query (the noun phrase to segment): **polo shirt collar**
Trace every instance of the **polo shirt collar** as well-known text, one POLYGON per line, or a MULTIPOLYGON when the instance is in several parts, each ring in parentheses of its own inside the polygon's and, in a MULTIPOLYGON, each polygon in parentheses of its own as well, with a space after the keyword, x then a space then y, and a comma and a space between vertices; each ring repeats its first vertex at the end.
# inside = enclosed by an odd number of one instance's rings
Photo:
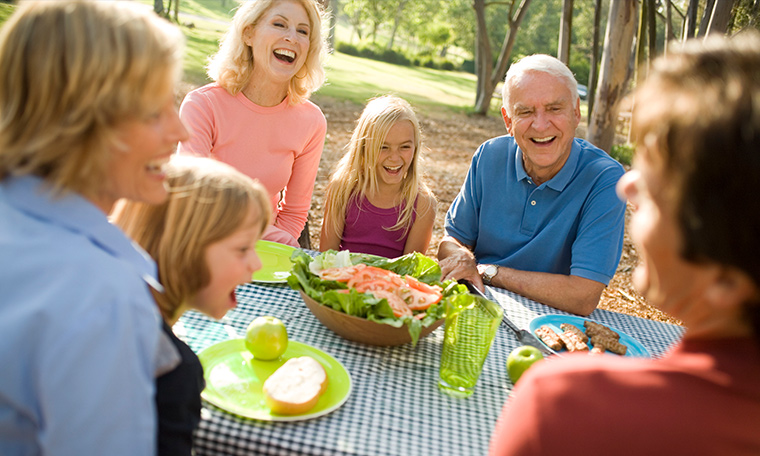
POLYGON ((47 182, 36 176, 10 176, 2 182, 9 203, 21 211, 37 219, 60 226, 69 231, 78 233, 86 237, 106 252, 129 263, 151 287, 157 285, 157 269, 155 263, 144 250, 134 243, 116 226, 110 223, 105 215, 100 209, 77 193, 69 192, 61 194, 53 194, 47 182))
MULTIPOLYGON (((542 184, 558 192, 563 191, 574 175, 580 159, 580 153, 581 147, 579 141, 574 139, 572 143, 571 151, 566 162, 558 173, 550 180, 542 184)), ((515 162, 516 176, 518 181, 531 179, 525 170, 522 156, 523 152, 518 145, 517 149, 518 153, 515 156, 515 162)))

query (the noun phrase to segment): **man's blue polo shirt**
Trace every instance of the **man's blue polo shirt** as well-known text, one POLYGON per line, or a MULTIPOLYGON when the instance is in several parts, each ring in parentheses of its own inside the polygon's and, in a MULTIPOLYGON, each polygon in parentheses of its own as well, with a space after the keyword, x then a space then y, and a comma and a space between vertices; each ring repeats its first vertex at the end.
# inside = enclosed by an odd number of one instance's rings
POLYGON ((615 191, 616 183, 624 173, 623 167, 603 151, 582 139, 575 139, 567 162, 553 178, 539 186, 535 185, 524 169, 521 151, 512 136, 502 136, 490 140, 481 145, 474 155, 464 184, 448 211, 445 223, 446 232, 464 244, 473 247, 479 263, 501 265, 521 270, 573 275, 608 284, 615 272, 621 256, 624 233, 625 202, 620 200, 615 191))

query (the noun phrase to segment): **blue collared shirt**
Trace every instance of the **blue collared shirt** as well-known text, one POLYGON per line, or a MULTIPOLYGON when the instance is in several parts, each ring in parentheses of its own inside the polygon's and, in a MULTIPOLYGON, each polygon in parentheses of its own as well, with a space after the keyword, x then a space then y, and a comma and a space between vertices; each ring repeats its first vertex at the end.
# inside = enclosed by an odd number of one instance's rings
POLYGON ((512 136, 503 136, 486 141, 474 154, 465 182, 446 215, 445 228, 447 233, 466 245, 472 246, 479 263, 500 265, 522 270, 579 276, 606 284, 614 275, 621 256, 624 232, 625 203, 616 196, 615 185, 624 172, 622 166, 603 151, 582 139, 575 139, 568 159, 560 171, 549 181, 537 186, 524 169, 521 151, 512 136))
POLYGON ((156 280, 156 265, 116 227, 108 222, 106 215, 91 203, 77 195, 53 196, 39 177, 7 177, 0 184, 0 367, 0 452, 3 456, 46 454, 81 456, 90 454, 119 455, 150 455, 156 452, 155 372, 158 368, 157 348, 159 344, 160 318, 144 277, 156 280))

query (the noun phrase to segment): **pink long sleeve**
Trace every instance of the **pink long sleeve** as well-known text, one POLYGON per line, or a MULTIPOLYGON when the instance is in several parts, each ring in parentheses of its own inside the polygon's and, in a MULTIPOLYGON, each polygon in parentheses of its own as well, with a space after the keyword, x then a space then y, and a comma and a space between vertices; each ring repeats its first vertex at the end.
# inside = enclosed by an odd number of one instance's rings
POLYGON ((242 93, 232 96, 216 84, 210 84, 188 93, 180 108, 180 116, 191 131, 190 139, 181 143, 177 153, 211 156, 235 167, 244 173, 259 180, 268 191, 274 217, 274 226, 297 239, 304 227, 311 203, 311 198, 323 148, 326 131, 326 120, 319 107, 309 101, 290 107, 286 100, 276 107, 261 107, 251 102, 242 93))

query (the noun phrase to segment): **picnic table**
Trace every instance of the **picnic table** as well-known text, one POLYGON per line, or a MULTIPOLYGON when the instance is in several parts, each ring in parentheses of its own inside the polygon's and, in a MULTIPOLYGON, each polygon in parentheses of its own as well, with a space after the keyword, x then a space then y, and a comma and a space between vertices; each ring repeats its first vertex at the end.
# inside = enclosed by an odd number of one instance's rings
MULTIPOLYGON (((473 395, 464 399, 447 396, 437 389, 438 373, 444 327, 438 328, 415 346, 377 347, 345 340, 322 325, 307 308, 298 293, 284 284, 262 284, 250 283, 237 288, 238 306, 221 321, 214 321, 196 312, 187 312, 174 328, 196 353, 222 341, 244 336, 249 322, 257 316, 272 315, 282 320, 288 329, 290 340, 303 343, 329 354, 341 363, 351 375, 351 392, 343 405, 326 415, 304 421, 280 422, 256 420, 237 416, 204 401, 202 420, 195 436, 197 455, 372 455, 482 455, 487 453, 491 432, 512 387, 505 366, 509 353, 520 344, 507 326, 500 326, 473 395)), ((619 330, 640 342, 653 357, 659 357, 683 335, 682 327, 598 309, 589 318, 619 330)), ((518 326, 527 329, 534 318, 544 315, 571 315, 504 290, 487 287, 487 295, 503 307, 507 316, 518 326)))

